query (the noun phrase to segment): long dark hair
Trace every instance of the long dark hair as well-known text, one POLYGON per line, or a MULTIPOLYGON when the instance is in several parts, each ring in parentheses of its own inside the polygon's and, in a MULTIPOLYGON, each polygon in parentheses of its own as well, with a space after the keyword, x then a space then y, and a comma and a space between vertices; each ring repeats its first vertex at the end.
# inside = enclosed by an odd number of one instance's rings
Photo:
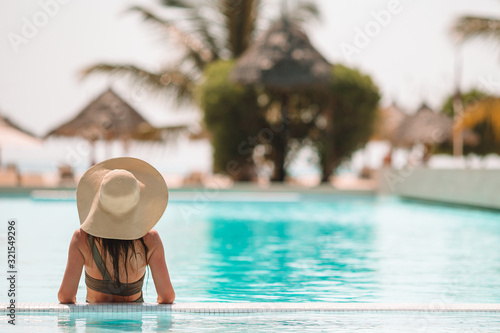
MULTIPOLYGON (((95 238, 99 243, 102 247, 103 255, 103 261, 106 262, 107 255, 111 256, 111 260, 114 272, 113 277, 119 288, 121 287, 119 275, 119 270, 120 259, 122 259, 124 265, 126 276, 127 283, 128 279, 127 263, 130 258, 129 256, 129 252, 131 249, 133 254, 137 261, 137 254, 142 256, 142 252, 136 251, 135 242, 137 240, 124 240, 110 239, 95 237, 95 238)), ((144 259, 147 265, 148 248, 144 242, 143 237, 138 239, 142 245, 144 252, 144 259)))

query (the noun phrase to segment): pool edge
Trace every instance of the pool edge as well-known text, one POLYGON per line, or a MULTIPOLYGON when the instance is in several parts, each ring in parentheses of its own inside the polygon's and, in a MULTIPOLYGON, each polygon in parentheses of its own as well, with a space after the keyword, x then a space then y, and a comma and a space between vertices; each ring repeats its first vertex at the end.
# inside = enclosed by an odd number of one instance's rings
MULTIPOLYGON (((370 312, 374 311, 395 312, 500 312, 500 304, 460 303, 447 304, 429 303, 180 303, 168 304, 146 303, 139 304, 131 303, 71 304, 49 303, 19 303, 14 306, 16 314, 31 313, 57 313, 66 312, 70 313, 95 312, 143 312, 202 313, 242 313, 275 312, 370 312)), ((9 313, 9 303, 0 303, 1 313, 9 313)))

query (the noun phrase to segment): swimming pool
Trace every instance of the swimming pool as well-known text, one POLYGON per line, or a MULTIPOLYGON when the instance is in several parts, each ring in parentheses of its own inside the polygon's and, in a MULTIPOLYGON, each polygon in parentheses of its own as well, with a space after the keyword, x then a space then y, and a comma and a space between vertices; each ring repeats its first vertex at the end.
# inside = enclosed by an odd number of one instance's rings
MULTIPOLYGON (((248 302, 321 304, 327 302, 351 304, 376 303, 427 303, 429 307, 459 303, 500 303, 500 214, 496 212, 409 202, 390 197, 288 193, 185 192, 173 190, 166 213, 156 228, 164 239, 167 261, 177 296, 176 302, 181 305, 187 302, 223 302, 217 304, 248 302)), ((173 311, 169 313, 120 312, 86 313, 18 313, 18 329, 26 331, 153 331, 198 331, 209 326, 215 331, 277 331, 285 329, 290 331, 319 330, 351 331, 355 329, 391 332, 452 331, 494 332, 500 325, 497 313, 425 313, 417 312, 393 313, 381 311, 364 313, 247 313, 202 314, 173 311)), ((64 271, 69 240, 78 223, 75 201, 70 196, 62 201, 46 195, 31 197, 0 197, 0 238, 3 248, 6 243, 7 219, 16 218, 18 226, 18 302, 57 302, 57 291, 64 271)), ((146 302, 155 302, 154 283, 147 274, 144 297, 146 302)), ((82 278, 77 297, 78 302, 85 302, 85 286, 82 278)), ((0 288, 6 290, 5 268, 2 272, 0 288)), ((3 302, 7 301, 5 293, 0 293, 3 302)), ((2 321, 0 327, 10 327, 2 321)))
MULTIPOLYGON (((349 332, 357 331, 364 332, 398 332, 402 333, 423 332, 460 332, 491 333, 498 332, 500 321, 497 313, 431 313, 409 312, 383 312, 369 313, 363 312, 333 313, 329 314, 316 312, 310 313, 243 313, 221 314, 181 313, 157 313, 109 312, 107 313, 71 313, 49 314, 35 314, 24 316, 14 331, 31 332, 144 332, 199 332, 203 331, 216 332, 349 332)), ((0 323, 0 328, 6 327, 0 323)))
MULTIPOLYGON (((496 212, 407 202, 389 197, 308 195, 296 193, 259 194, 223 193, 204 194, 172 190, 169 207, 157 227, 164 241, 167 261, 177 296, 176 302, 380 302, 500 303, 500 214, 496 212)), ((69 241, 74 230, 79 227, 75 200, 41 200, 28 197, 4 198, 0 198, 1 244, 5 244, 8 218, 16 218, 18 225, 18 302, 57 302, 57 291, 64 271, 69 241)), ((154 283, 148 274, 144 294, 145 302, 155 302, 154 283)), ((77 297, 77 302, 85 302, 85 285, 82 277, 77 297)), ((7 280, 2 277, 2 291, 7 280)))

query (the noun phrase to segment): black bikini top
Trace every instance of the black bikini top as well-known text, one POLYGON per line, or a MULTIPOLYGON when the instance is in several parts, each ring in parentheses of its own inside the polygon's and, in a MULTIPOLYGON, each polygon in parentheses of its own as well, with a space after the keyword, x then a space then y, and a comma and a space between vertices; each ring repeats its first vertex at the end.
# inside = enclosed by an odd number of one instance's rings
POLYGON ((96 279, 90 276, 85 271, 85 282, 88 288, 92 289, 92 290, 106 294, 124 296, 131 296, 141 292, 145 275, 145 274, 137 281, 130 283, 120 283, 119 287, 118 283, 112 279, 98 250, 95 244, 95 240, 92 235, 88 235, 89 244, 94 261, 102 276, 103 280, 96 279))

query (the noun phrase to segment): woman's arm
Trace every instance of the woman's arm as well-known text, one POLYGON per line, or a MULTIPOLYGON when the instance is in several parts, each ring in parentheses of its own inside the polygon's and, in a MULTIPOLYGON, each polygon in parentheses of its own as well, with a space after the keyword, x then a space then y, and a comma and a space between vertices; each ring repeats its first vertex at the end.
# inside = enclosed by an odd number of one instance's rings
POLYGON ((172 285, 170 279, 165 259, 163 244, 157 230, 151 230, 147 235, 147 240, 146 244, 151 252, 148 264, 150 266, 158 297, 157 302, 161 304, 167 303, 170 304, 174 302, 175 298, 175 293, 172 285))
POLYGON ((79 228, 73 235, 70 244, 68 256, 68 260, 62 283, 61 284, 58 294, 58 300, 62 303, 76 303, 76 296, 78 287, 84 264, 84 259, 83 255, 80 250, 78 245, 80 241, 81 233, 79 228))

